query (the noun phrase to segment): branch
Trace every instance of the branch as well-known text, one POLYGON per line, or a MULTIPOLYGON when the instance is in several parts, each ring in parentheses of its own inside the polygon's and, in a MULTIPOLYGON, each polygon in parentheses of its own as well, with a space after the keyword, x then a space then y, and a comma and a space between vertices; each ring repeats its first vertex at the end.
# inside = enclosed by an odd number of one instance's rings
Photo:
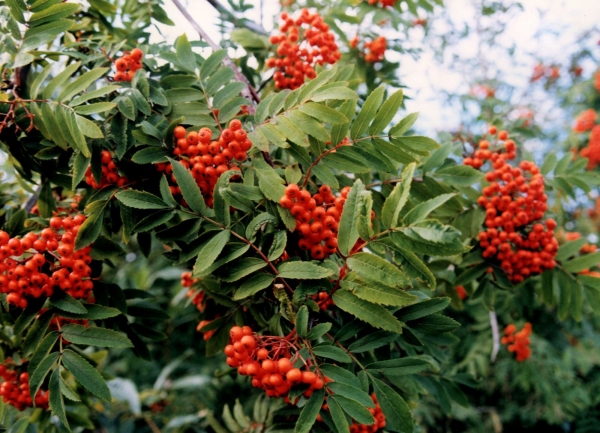
POLYGON ((490 317, 490 321, 492 332, 493 341, 493 345, 491 357, 491 362, 494 363, 500 348, 500 339, 497 318, 496 314, 493 310, 489 312, 490 317))
MULTIPOLYGON (((247 86, 243 93, 245 97, 256 103, 260 103, 260 99, 256 91, 252 86, 247 79, 237 67, 228 55, 223 60, 223 64, 228 67, 232 68, 238 81, 242 82, 247 86)), ((213 50, 219 50, 221 47, 213 41, 210 37, 193 18, 178 0, 172 0, 172 1, 186 19, 198 33, 200 37, 206 41, 213 50)))
POLYGON ((226 8, 217 0, 206 0, 212 6, 224 17, 229 21, 236 27, 244 27, 256 33, 263 35, 268 35, 268 34, 261 24, 258 24, 248 20, 239 18, 231 11, 226 8))

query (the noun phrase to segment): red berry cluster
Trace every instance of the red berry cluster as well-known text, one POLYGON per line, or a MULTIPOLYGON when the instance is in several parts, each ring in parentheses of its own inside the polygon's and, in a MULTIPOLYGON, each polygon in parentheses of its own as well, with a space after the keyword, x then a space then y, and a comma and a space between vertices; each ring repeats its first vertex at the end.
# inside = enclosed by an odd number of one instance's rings
POLYGON ((322 291, 312 297, 317 303, 320 309, 324 311, 325 311, 330 307, 334 306, 335 305, 330 293, 322 291))
POLYGON ((393 7, 396 0, 368 0, 368 3, 373 6, 378 5, 378 2, 380 7, 393 7))
POLYGON ((307 9, 302 9, 300 16, 295 20, 285 12, 280 15, 284 23, 280 28, 281 33, 270 37, 271 44, 278 44, 275 56, 267 60, 267 68, 278 68, 274 75, 275 86, 279 89, 295 89, 304 84, 305 78, 312 79, 316 77, 315 65, 335 64, 341 57, 334 35, 318 13, 311 14, 307 9))
POLYGON ((262 336, 253 333, 252 329, 247 326, 242 327, 234 326, 230 331, 230 344, 225 347, 224 352, 227 356, 226 363, 233 368, 237 368, 239 374, 252 377, 252 386, 263 389, 268 397, 284 397, 289 404, 288 393, 293 386, 303 384, 310 386, 303 394, 307 398, 311 396, 314 390, 323 389, 326 378, 322 378, 310 370, 308 366, 304 365, 304 372, 299 368, 294 368, 294 364, 299 358, 294 340, 290 337, 262 336), (297 352, 292 356, 292 350, 297 352))
POLYGON ((197 279, 192 279, 190 272, 183 272, 181 279, 181 283, 183 287, 189 288, 187 293, 187 297, 191 299, 192 303, 196 306, 198 310, 202 313, 205 311, 206 305, 206 298, 205 294, 203 290, 196 290, 192 288, 193 284, 197 282, 197 279))
MULTIPOLYGON (((222 130, 221 134, 216 140, 212 140, 212 131, 208 128, 201 128, 198 132, 194 131, 188 132, 181 126, 175 127, 174 134, 177 143, 173 153, 180 158, 181 163, 190 170, 205 199, 208 206, 213 207, 213 190, 220 175, 229 170, 242 171, 236 166, 232 165, 232 160, 243 161, 247 158, 247 151, 251 148, 252 144, 238 119, 234 119, 229 123, 229 128, 222 130)), ((170 176, 171 190, 174 196, 181 197, 181 191, 173 174, 171 164, 160 163, 156 165, 158 170, 170 176)))
POLYGON ((102 172, 100 181, 98 184, 92 175, 91 165, 87 170, 85 176, 85 182, 93 188, 96 189, 101 189, 108 185, 116 185, 121 187, 130 182, 127 178, 119 175, 117 166, 115 163, 111 154, 108 150, 103 150, 101 153, 102 172))
POLYGON ((464 300, 468 295, 468 294, 463 286, 457 286, 456 285, 455 290, 458 296, 461 300, 464 300))
POLYGON ((365 61, 371 63, 381 62, 384 58, 385 52, 387 48, 387 41, 385 37, 381 36, 373 40, 365 42, 365 61))
MULTIPOLYGON (((497 138, 504 143, 504 152, 500 145, 496 145, 497 150, 490 150, 491 143, 487 140, 481 140, 473 158, 465 158, 464 164, 479 168, 487 161, 491 162, 492 169, 484 178, 491 184, 483 188, 483 194, 478 200, 478 204, 486 209, 485 230, 479 233, 480 246, 484 249, 482 256, 489 259, 495 258, 500 262, 500 266, 511 280, 516 283, 531 275, 540 273, 557 265, 554 259, 559 245, 553 233, 557 223, 551 219, 546 220, 545 226, 539 222, 548 208, 546 195, 544 191, 544 178, 535 164, 528 161, 521 161, 520 168, 511 166, 508 161, 515 158, 516 146, 515 141, 509 140, 507 131, 500 131, 497 138)), ((494 136, 497 131, 495 127, 491 127, 489 133, 494 136)))
POLYGON ((83 214, 79 214, 74 217, 51 217, 50 222, 50 227, 42 230, 39 236, 31 231, 22 238, 11 238, 5 231, 0 231, 0 292, 7 294, 7 302, 24 309, 28 303, 28 298, 39 298, 43 296, 49 297, 53 292, 54 288, 59 288, 77 299, 87 299, 91 293, 94 285, 90 278, 91 272, 89 265, 92 260, 90 254, 91 250, 89 246, 74 252, 74 241, 80 226, 86 219, 83 214), (63 229, 62 235, 58 232, 63 229))
MULTIPOLYGON (((205 326, 211 323, 214 320, 201 320, 197 326, 196 331, 201 332, 200 330, 205 326)), ((211 330, 204 332, 203 333, 203 337, 204 341, 208 341, 213 335, 216 331, 216 328, 215 330, 211 330)))
POLYGON ((576 132, 585 132, 591 130, 594 126, 596 122, 597 118, 597 112, 593 109, 588 109, 581 113, 576 120, 573 129, 576 132))
POLYGON ((556 66, 546 66, 541 63, 539 63, 534 67, 532 76, 530 80, 532 82, 538 81, 545 76, 549 82, 556 81, 560 76, 560 67, 556 66))
POLYGON ((580 151, 580 155, 588 159, 588 164, 587 166, 588 170, 594 169, 600 162, 600 125, 595 125, 591 130, 589 141, 587 146, 580 151))
POLYGON ((113 79, 117 82, 125 81, 129 82, 133 79, 135 72, 143 67, 142 61, 143 53, 141 49, 135 48, 129 53, 125 52, 123 56, 115 61, 115 66, 117 71, 113 79))
POLYGON ((501 338, 501 343, 508 346, 509 352, 516 352, 516 360, 521 362, 531 357, 530 340, 529 336, 530 336, 532 330, 531 323, 527 322, 521 331, 516 332, 517 327, 513 324, 509 324, 504 331, 505 336, 501 338))
POLYGON ((27 372, 19 373, 15 370, 11 358, 7 358, 3 364, 0 364, 0 376, 2 379, 0 386, 0 394, 4 403, 8 403, 21 411, 28 407, 33 407, 34 401, 36 407, 48 409, 49 394, 47 390, 40 389, 36 394, 35 399, 31 399, 29 384, 29 376, 27 372))
POLYGON ((350 187, 343 188, 339 197, 335 197, 328 186, 324 185, 320 187, 319 192, 312 196, 308 190, 300 190, 297 184, 291 184, 286 187, 285 195, 280 200, 281 206, 290 210, 296 221, 296 229, 300 234, 298 245, 302 250, 309 251, 313 259, 322 259, 336 252, 337 248, 337 233, 340 218, 350 187))

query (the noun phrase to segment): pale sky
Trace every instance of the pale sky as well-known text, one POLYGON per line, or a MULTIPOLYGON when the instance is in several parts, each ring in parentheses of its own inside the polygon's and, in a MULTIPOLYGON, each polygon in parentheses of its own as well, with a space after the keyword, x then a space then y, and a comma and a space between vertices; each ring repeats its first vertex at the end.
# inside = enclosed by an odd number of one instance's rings
MULTIPOLYGON (((574 42, 580 37, 582 32, 600 23, 600 0, 522 0, 523 11, 512 10, 506 33, 498 39, 498 46, 491 52, 486 52, 485 60, 488 64, 490 71, 499 71, 502 80, 524 91, 529 84, 532 71, 538 59, 553 60, 566 65, 570 53, 575 49, 574 42), (508 54, 506 47, 516 44, 517 50, 512 60, 508 54)), ((434 59, 433 53, 425 47, 425 51, 417 61, 406 55, 402 56, 389 50, 386 54, 390 59, 402 61, 399 73, 402 83, 409 86, 405 93, 414 98, 406 103, 409 112, 418 111, 422 114, 416 127, 424 132, 432 133, 457 127, 461 120, 460 111, 456 107, 443 105, 445 100, 439 93, 444 91, 468 93, 474 76, 468 71, 452 71, 434 59)), ((217 26, 217 12, 204 0, 182 0, 191 14, 216 41, 220 38, 217 26)), ((458 27, 468 24, 472 28, 475 24, 474 0, 446 0, 446 8, 437 10, 436 14, 444 14, 458 27)), ((159 25, 160 33, 155 32, 154 41, 166 40, 171 42, 184 31, 191 40, 199 39, 197 35, 170 1, 166 0, 165 4, 168 14, 177 23, 175 27, 159 25)), ((475 58, 478 50, 478 37, 473 33, 468 37, 461 39, 459 43, 449 48, 445 59, 447 63, 455 54, 461 58, 475 58)), ((279 0, 263 0, 263 25, 269 32, 272 28, 273 18, 277 16, 280 10, 279 0)), ((410 42, 419 47, 423 39, 423 29, 416 28, 409 31, 410 42)), ((587 45, 593 50, 600 50, 596 43, 600 38, 598 30, 587 39, 587 45)), ((246 3, 258 5, 255 10, 247 12, 247 16, 259 22, 259 1, 250 0, 246 3)), ((590 76, 597 65, 584 64, 584 76, 590 76)), ((435 22, 437 33, 446 28, 441 19, 435 22)), ((481 23, 484 27, 488 20, 497 20, 497 14, 490 18, 484 18, 481 23)), ((383 35, 393 38, 393 30, 386 30, 383 35)))

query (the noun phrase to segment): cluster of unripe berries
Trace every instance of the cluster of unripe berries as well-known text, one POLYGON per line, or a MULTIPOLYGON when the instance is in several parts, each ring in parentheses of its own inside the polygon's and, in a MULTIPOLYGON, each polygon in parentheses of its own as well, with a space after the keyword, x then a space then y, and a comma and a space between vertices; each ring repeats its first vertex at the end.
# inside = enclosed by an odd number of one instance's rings
MULTIPOLYGON (((371 397, 375 406, 373 408, 367 407, 366 409, 374 416, 375 421, 372 425, 361 424, 357 423, 354 419, 350 427, 350 433, 375 433, 385 428, 386 424, 386 418, 382 411, 380 406, 377 400, 376 394, 372 392, 371 397)), ((323 410, 329 411, 328 404, 324 403, 322 407, 323 410)), ((321 422, 323 418, 318 414, 317 420, 321 422)))
POLYGON ((334 35, 318 13, 311 14, 307 9, 302 9, 300 16, 295 20, 286 13, 281 13, 281 19, 284 23, 280 28, 280 34, 271 36, 270 40, 271 44, 278 45, 275 56, 267 60, 267 67, 277 69, 273 76, 275 85, 278 89, 295 89, 301 86, 306 78, 311 79, 315 78, 316 74, 314 67, 317 65, 334 64, 340 59, 341 55, 336 44, 334 35))
MULTIPOLYGON (((496 150, 492 150, 489 140, 481 140, 473 158, 465 158, 464 164, 479 168, 487 161, 491 161, 491 169, 484 178, 491 184, 483 188, 483 194, 478 200, 478 204, 486 209, 485 230, 479 233, 480 246, 484 249, 482 256, 488 259, 496 259, 511 281, 518 283, 531 275, 556 267, 555 256, 559 245, 553 233, 557 223, 552 219, 545 220, 545 225, 540 222, 548 208, 546 195, 544 191, 544 178, 535 164, 528 161, 522 161, 519 168, 511 166, 508 161, 515 158, 516 146, 515 141, 508 139, 507 131, 500 131, 497 138, 504 143, 504 150, 498 145, 496 150)), ((489 134, 494 135, 498 132, 495 127, 490 127, 489 134)))
MULTIPOLYGON (((234 119, 229 123, 229 128, 223 129, 218 139, 212 140, 212 131, 208 128, 201 128, 198 132, 194 131, 187 132, 182 126, 175 127, 174 136, 176 140, 176 146, 173 153, 180 158, 180 163, 189 169, 202 193, 208 206, 213 207, 213 194, 214 188, 220 175, 229 170, 242 171, 236 166, 232 165, 233 160, 240 162, 247 158, 247 151, 251 148, 252 144, 238 119, 234 119)), ((158 170, 167 174, 171 184, 170 188, 172 193, 176 197, 181 198, 181 190, 177 183, 170 163, 160 163, 156 165, 158 170)))
POLYGON ((385 52, 387 48, 387 41, 385 37, 381 36, 371 41, 365 42, 365 61, 371 63, 381 62, 384 58, 385 52))
POLYGON ((0 395, 5 404, 9 404, 21 411, 28 407, 36 406, 44 409, 48 409, 49 394, 47 390, 40 389, 36 394, 34 399, 31 398, 29 384, 29 376, 27 372, 20 373, 15 370, 11 358, 7 358, 0 366, 0 378, 2 378, 2 382, 0 385, 0 395))
POLYGON ((501 343, 507 346, 509 352, 515 352, 517 361, 521 362, 531 357, 530 340, 529 336, 530 336, 532 329, 531 325, 528 321, 524 326, 522 330, 517 332, 517 327, 513 324, 509 324, 504 331, 504 335, 501 339, 501 343))
POLYGON ((346 187, 342 189, 340 197, 335 197, 328 186, 324 185, 320 187, 319 192, 311 196, 309 191, 300 189, 297 184, 291 184, 286 187, 285 195, 280 200, 281 206, 289 210, 296 220, 296 231, 299 232, 300 238, 298 245, 301 250, 310 251, 312 259, 322 259, 336 252, 338 244, 337 239, 338 227, 344 204, 350 188, 346 187))
POLYGON ((93 287, 90 264, 92 259, 90 255, 91 247, 86 247, 74 252, 75 237, 81 225, 86 219, 85 215, 79 214, 74 217, 51 217, 50 222, 50 227, 43 229, 39 235, 32 232, 28 233, 22 238, 11 238, 5 231, 0 231, 0 292, 7 294, 7 302, 24 309, 28 303, 28 298, 39 298, 43 296, 50 297, 55 288, 59 288, 75 298, 80 299, 87 299, 91 294, 93 287))
POLYGON ((266 336, 259 336, 253 333, 252 329, 247 326, 242 327, 234 326, 230 331, 231 341, 223 350, 227 357, 226 362, 231 368, 237 368, 239 374, 252 377, 252 386, 263 389, 268 397, 284 397, 289 404, 288 394, 292 387, 298 385, 304 385, 309 387, 302 393, 307 398, 311 396, 314 390, 323 389, 325 377, 321 378, 305 366, 298 368, 294 367, 295 360, 290 351, 295 347, 293 342, 286 337, 266 336))
POLYGON ((129 53, 125 52, 123 56, 115 61, 115 66, 117 71, 114 77, 114 81, 119 82, 125 81, 129 82, 133 79, 135 72, 143 67, 142 61, 143 53, 141 49, 135 48, 129 53))
POLYGON ((100 182, 96 182, 92 173, 91 166, 89 166, 85 174, 85 182, 93 188, 96 189, 101 189, 109 185, 116 185, 121 187, 129 183, 128 177, 120 176, 118 172, 118 168, 113 159, 111 153, 107 150, 102 150, 101 155, 101 168, 102 172, 100 182))

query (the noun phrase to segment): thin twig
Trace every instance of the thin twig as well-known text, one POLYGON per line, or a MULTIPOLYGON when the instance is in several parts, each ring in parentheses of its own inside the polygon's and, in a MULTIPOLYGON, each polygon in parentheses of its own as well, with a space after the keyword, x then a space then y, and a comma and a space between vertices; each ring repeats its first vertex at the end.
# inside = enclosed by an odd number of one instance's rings
POLYGON ((500 348, 500 338, 497 319, 496 313, 493 311, 489 312, 490 317, 490 321, 492 332, 493 341, 493 345, 491 357, 491 362, 494 363, 500 348))
MULTIPOLYGON (((225 56, 223 60, 223 64, 228 67, 232 68, 238 81, 242 82, 247 86, 244 92, 244 96, 256 103, 260 103, 260 99, 256 91, 246 78, 233 62, 229 56, 225 56)), ((186 19, 200 36, 200 37, 206 41, 213 50, 219 50, 221 47, 213 41, 210 37, 193 18, 178 0, 172 0, 172 1, 186 19)), ((253 106, 248 108, 252 108, 253 113, 253 106)))
POLYGON ((149 417, 145 417, 145 419, 148 425, 152 431, 154 433, 161 433, 161 431, 153 420, 149 417))

